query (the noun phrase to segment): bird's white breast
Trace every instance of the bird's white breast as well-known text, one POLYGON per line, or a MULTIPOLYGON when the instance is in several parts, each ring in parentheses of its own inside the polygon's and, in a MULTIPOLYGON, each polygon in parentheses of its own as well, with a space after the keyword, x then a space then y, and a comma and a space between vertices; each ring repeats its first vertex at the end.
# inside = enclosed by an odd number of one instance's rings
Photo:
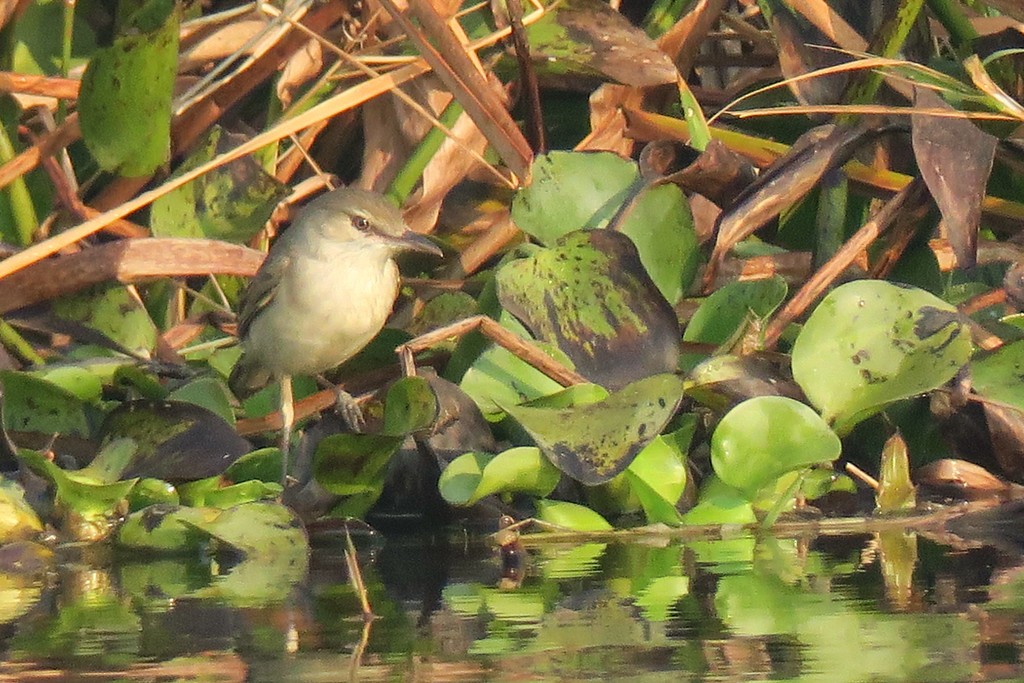
POLYGON ((387 249, 378 245, 354 248, 348 247, 320 250, 314 254, 304 253, 293 258, 282 278, 270 304, 253 322, 248 335, 246 350, 265 368, 276 375, 316 374, 337 366, 357 353, 380 331, 389 316, 398 292, 399 272, 387 249))

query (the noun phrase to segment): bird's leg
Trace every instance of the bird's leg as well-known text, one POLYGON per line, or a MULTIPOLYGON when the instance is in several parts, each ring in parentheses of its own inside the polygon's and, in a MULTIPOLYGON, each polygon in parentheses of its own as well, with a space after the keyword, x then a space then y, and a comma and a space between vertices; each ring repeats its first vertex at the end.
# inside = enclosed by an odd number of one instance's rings
POLYGON ((365 426, 365 422, 360 405, 351 394, 331 382, 319 374, 317 378, 322 387, 331 389, 335 394, 335 410, 342 418, 348 427, 355 433, 362 433, 365 426))
POLYGON ((280 442, 280 448, 282 452, 282 468, 281 483, 283 487, 287 485, 287 481, 289 464, 291 432, 294 424, 294 406, 291 376, 285 375, 280 380, 280 394, 279 409, 282 416, 282 428, 280 442))

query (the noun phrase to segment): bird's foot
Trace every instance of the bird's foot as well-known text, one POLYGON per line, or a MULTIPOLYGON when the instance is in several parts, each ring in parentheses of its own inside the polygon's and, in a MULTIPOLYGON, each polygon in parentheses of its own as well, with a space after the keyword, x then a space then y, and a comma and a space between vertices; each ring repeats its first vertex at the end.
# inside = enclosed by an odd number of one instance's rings
POLYGON ((365 426, 365 420, 360 406, 354 397, 347 392, 335 386, 336 403, 335 408, 336 412, 340 415, 348 427, 355 433, 362 433, 365 426))

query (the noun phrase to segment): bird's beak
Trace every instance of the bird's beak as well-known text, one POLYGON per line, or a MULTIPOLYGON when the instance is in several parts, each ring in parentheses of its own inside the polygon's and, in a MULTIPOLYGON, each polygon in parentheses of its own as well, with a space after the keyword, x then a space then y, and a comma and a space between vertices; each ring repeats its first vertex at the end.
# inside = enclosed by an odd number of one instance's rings
POLYGON ((438 257, 442 257, 443 253, 441 249, 426 237, 410 230, 408 230, 398 237, 389 238, 389 242, 391 246, 397 249, 407 251, 415 251, 434 255, 438 257))

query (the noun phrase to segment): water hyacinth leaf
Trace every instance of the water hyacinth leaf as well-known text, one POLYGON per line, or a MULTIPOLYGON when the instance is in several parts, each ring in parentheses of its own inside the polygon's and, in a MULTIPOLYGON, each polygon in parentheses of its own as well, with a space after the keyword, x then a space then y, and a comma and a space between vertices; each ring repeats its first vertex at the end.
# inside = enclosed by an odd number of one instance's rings
POLYGON ((740 491, 751 501, 760 489, 771 484, 782 475, 814 464, 831 462, 839 456, 841 449, 839 438, 810 407, 787 397, 766 396, 751 399, 740 404, 728 412, 716 427, 711 440, 712 464, 717 475, 724 483, 740 491))
POLYGON ((268 447, 253 451, 242 456, 233 462, 224 472, 222 476, 226 481, 239 482, 250 480, 257 480, 265 482, 279 482, 282 469, 282 451, 276 447, 268 447))
POLYGON ((352 495, 379 490, 389 461, 402 443, 403 437, 368 434, 336 434, 324 438, 317 446, 314 458, 313 471, 315 479, 328 491, 337 495, 352 495))
POLYGON ((725 345, 737 339, 737 335, 742 332, 747 322, 753 320, 762 321, 769 317, 785 299, 788 289, 785 279, 777 275, 767 279, 729 282, 705 298, 687 324, 683 337, 684 341, 721 345, 725 345))
POLYGON ((273 500, 279 498, 283 489, 279 482, 265 482, 257 480, 249 480, 227 486, 217 486, 210 489, 198 500, 190 500, 189 504, 221 509, 227 509, 243 504, 266 500, 273 500))
POLYGON ((101 285, 73 295, 56 300, 53 305, 53 311, 57 316, 90 327, 130 352, 148 357, 155 345, 157 336, 157 328, 141 301, 125 287, 120 285, 101 285))
POLYGON ((218 415, 196 404, 170 401, 137 400, 124 402, 108 415, 100 430, 105 441, 121 438, 130 438, 139 447, 135 457, 125 469, 123 477, 152 477, 172 482, 194 480, 219 475, 238 458, 251 450, 250 444, 236 433, 233 427, 218 415))
POLYGON ((170 483, 159 479, 151 478, 143 478, 138 480, 128 496, 129 510, 133 512, 141 510, 152 505, 176 505, 181 502, 177 489, 170 483))
POLYGON ((541 499, 536 502, 538 519, 544 522, 576 531, 600 532, 613 530, 612 526, 600 515, 587 507, 569 502, 541 499))
POLYGON ((56 490, 56 499, 58 506, 67 511, 75 513, 84 518, 100 518, 110 515, 126 497, 137 481, 133 479, 111 483, 103 483, 81 475, 77 472, 67 472, 38 452, 27 449, 19 449, 17 458, 34 472, 52 484, 56 490))
POLYGON ((438 410, 437 397, 427 381, 420 377, 403 377, 395 382, 388 390, 385 400, 383 434, 389 436, 402 436, 428 428, 435 420, 438 410))
POLYGON ((3 389, 4 406, 3 415, 5 429, 18 432, 32 432, 51 435, 57 434, 87 437, 91 435, 91 422, 95 412, 77 397, 57 385, 28 373, 12 371, 0 371, 0 385, 3 389))
POLYGON ((466 506, 474 504, 485 496, 497 493, 523 493, 539 497, 547 496, 553 491, 562 473, 534 447, 516 447, 496 455, 476 452, 467 453, 452 461, 441 474, 438 485, 442 497, 452 505, 466 506))
POLYGON ((123 478, 124 473, 137 452, 137 446, 131 438, 119 438, 107 441, 89 465, 77 471, 75 475, 100 483, 113 483, 123 478))
POLYGON ((551 246, 573 231, 607 228, 629 201, 626 212, 616 226, 617 230, 630 237, 637 249, 640 261, 663 296, 671 303, 676 303, 694 277, 698 258, 697 241, 689 206, 680 189, 673 185, 652 186, 642 190, 644 182, 635 163, 608 152, 553 152, 536 157, 531 170, 531 183, 518 192, 512 203, 512 217, 518 227, 544 245, 551 246))
POLYGON ((604 401, 579 407, 560 409, 523 406, 504 406, 505 410, 527 431, 544 454, 562 471, 586 485, 605 483, 629 466, 638 453, 659 434, 674 414, 682 397, 683 387, 681 378, 671 374, 662 374, 640 380, 612 394, 604 401))
POLYGON ((201 407, 212 412, 231 425, 235 424, 235 412, 232 408, 232 398, 224 382, 214 377, 199 377, 179 387, 167 395, 167 400, 175 402, 190 403, 201 407))
POLYGON ((746 400, 757 396, 784 395, 795 397, 800 396, 800 390, 767 360, 752 356, 738 356, 729 354, 714 356, 699 364, 691 371, 686 394, 716 412, 724 413, 730 408, 746 400))
POLYGON ((45 366, 37 370, 32 370, 31 374, 41 378, 63 389, 85 403, 98 403, 101 397, 103 381, 98 373, 88 368, 75 365, 63 365, 59 366, 45 366))
POLYGON ((680 334, 675 312, 654 285, 639 261, 635 247, 628 237, 617 233, 601 230, 570 233, 550 248, 539 250, 531 257, 508 262, 497 271, 498 297, 503 307, 523 322, 536 338, 554 344, 571 359, 577 371, 589 379, 610 389, 619 388, 639 378, 674 371, 677 365, 680 334))
POLYGON ((247 558, 266 557, 305 558, 308 551, 308 539, 301 521, 291 509, 279 503, 266 501, 241 504, 227 509, 212 519, 187 520, 182 522, 244 554, 247 558))
POLYGON ((155 504, 129 515, 118 530, 115 540, 120 547, 159 553, 177 554, 197 552, 208 537, 197 530, 194 526, 214 519, 220 514, 220 510, 164 504, 155 504))
MULTIPOLYGON (((150 213, 150 225, 153 235, 159 237, 189 237, 219 239, 244 244, 263 228, 279 202, 287 196, 288 189, 262 168, 256 159, 248 155, 217 168, 155 200, 150 213)), ((219 127, 213 127, 177 171, 175 176, 187 172, 244 141, 241 136, 228 133, 219 127)))
POLYGON ((521 403, 529 407, 548 408, 571 408, 596 403, 606 399, 610 394, 605 388, 593 383, 581 383, 563 389, 554 393, 521 403))
POLYGON ((793 347, 792 356, 793 376, 811 402, 838 434, 845 435, 857 423, 881 410, 886 404, 932 390, 952 378, 968 360, 972 350, 969 329, 960 321, 956 308, 924 290, 873 280, 846 283, 835 289, 818 305, 805 324, 793 347))
POLYGON ((687 426, 670 435, 658 436, 639 453, 624 473, 638 498, 650 523, 658 522, 676 525, 681 522, 681 516, 675 506, 685 490, 687 479, 686 452, 696 425, 696 417, 691 415, 687 426))
POLYGON ((171 102, 177 65, 180 10, 172 0, 150 0, 145 9, 132 15, 138 20, 131 26, 125 26, 110 47, 100 48, 91 58, 83 76, 78 105, 83 142, 103 169, 129 177, 148 176, 168 160, 170 149, 171 102))
POLYGON ((996 400, 1024 411, 1024 340, 1003 345, 992 353, 972 359, 970 368, 973 391, 983 397, 996 400))
POLYGON ((655 86, 675 82, 678 73, 670 58, 642 31, 633 25, 621 14, 599 0, 570 0, 554 7, 526 29, 533 64, 540 77, 573 79, 574 83, 581 77, 595 77, 637 87, 655 86))
MULTIPOLYGON (((486 418, 497 419, 504 415, 501 405, 514 404, 555 393, 563 389, 562 385, 500 346, 493 345, 478 356, 464 374, 459 386, 465 393, 471 397, 486 418)), ((561 351, 549 344, 541 342, 534 342, 543 350, 569 368, 573 364, 561 351)), ((530 337, 522 325, 508 314, 503 312, 499 321, 503 327, 521 331, 521 336, 530 337)))

